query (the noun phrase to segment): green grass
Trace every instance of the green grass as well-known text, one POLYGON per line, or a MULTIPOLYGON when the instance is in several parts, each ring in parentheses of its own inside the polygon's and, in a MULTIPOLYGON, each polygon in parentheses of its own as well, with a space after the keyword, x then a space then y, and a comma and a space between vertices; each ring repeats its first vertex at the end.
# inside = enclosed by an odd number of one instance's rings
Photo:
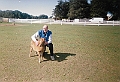
MULTIPOLYGON (((119 82, 120 80, 120 26, 90 26, 68 25, 48 25, 50 30, 53 32, 53 36, 54 52, 56 56, 56 61, 53 61, 49 60, 49 50, 47 48, 46 52, 48 52, 47 56, 48 60, 43 62, 40 65, 38 62, 38 58, 37 56, 31 57, 29 57, 29 49, 30 45, 31 35, 35 33, 37 30, 42 29, 43 24, 17 24, 14 26, 10 24, 2 23, 0 25, 0 82, 74 82, 119 82)), ((34 55, 34 52, 31 54, 34 55)))

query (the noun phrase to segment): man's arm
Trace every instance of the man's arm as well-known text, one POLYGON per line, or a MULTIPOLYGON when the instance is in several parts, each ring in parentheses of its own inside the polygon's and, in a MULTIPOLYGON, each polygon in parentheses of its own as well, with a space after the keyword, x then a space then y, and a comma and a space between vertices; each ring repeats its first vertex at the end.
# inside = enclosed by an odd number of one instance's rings
POLYGON ((52 43, 52 34, 49 36, 48 43, 52 43))
POLYGON ((37 31, 35 34, 31 36, 31 39, 35 42, 38 40, 35 40, 39 38, 39 35, 37 31))

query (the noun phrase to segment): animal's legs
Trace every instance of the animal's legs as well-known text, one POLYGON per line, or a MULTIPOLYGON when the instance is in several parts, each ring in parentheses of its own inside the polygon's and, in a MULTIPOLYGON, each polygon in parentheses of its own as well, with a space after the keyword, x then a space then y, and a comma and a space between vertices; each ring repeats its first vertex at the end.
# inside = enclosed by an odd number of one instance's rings
POLYGON ((40 53, 39 51, 39 62, 40 64, 43 60, 43 53, 40 53))
POLYGON ((39 53, 39 63, 41 63, 41 53, 39 51, 38 55, 39 53))
POLYGON ((35 50, 35 55, 39 56, 38 55, 37 50, 36 52, 35 50))
POLYGON ((43 53, 41 53, 41 59, 43 62, 43 53))

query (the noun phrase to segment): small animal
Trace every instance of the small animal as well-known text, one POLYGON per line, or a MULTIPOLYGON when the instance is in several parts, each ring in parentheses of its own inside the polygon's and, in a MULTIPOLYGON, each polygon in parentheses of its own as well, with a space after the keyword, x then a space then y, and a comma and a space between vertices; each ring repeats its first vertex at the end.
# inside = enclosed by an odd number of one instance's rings
POLYGON ((43 38, 38 39, 40 40, 36 40, 38 41, 38 45, 36 45, 36 44, 32 39, 31 41, 30 50, 29 57, 31 57, 31 52, 34 50, 39 57, 39 62, 40 64, 43 60, 43 54, 45 50, 45 39, 43 38))

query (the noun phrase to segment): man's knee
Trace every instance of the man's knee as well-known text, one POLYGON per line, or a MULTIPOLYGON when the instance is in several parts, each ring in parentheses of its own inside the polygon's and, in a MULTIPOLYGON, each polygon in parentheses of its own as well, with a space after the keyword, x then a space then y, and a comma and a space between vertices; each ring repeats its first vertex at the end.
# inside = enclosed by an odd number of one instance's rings
POLYGON ((53 45, 54 44, 50 43, 45 46, 49 47, 53 47, 53 45))
POLYGON ((51 46, 53 46, 53 44, 51 43, 48 44, 51 46))

